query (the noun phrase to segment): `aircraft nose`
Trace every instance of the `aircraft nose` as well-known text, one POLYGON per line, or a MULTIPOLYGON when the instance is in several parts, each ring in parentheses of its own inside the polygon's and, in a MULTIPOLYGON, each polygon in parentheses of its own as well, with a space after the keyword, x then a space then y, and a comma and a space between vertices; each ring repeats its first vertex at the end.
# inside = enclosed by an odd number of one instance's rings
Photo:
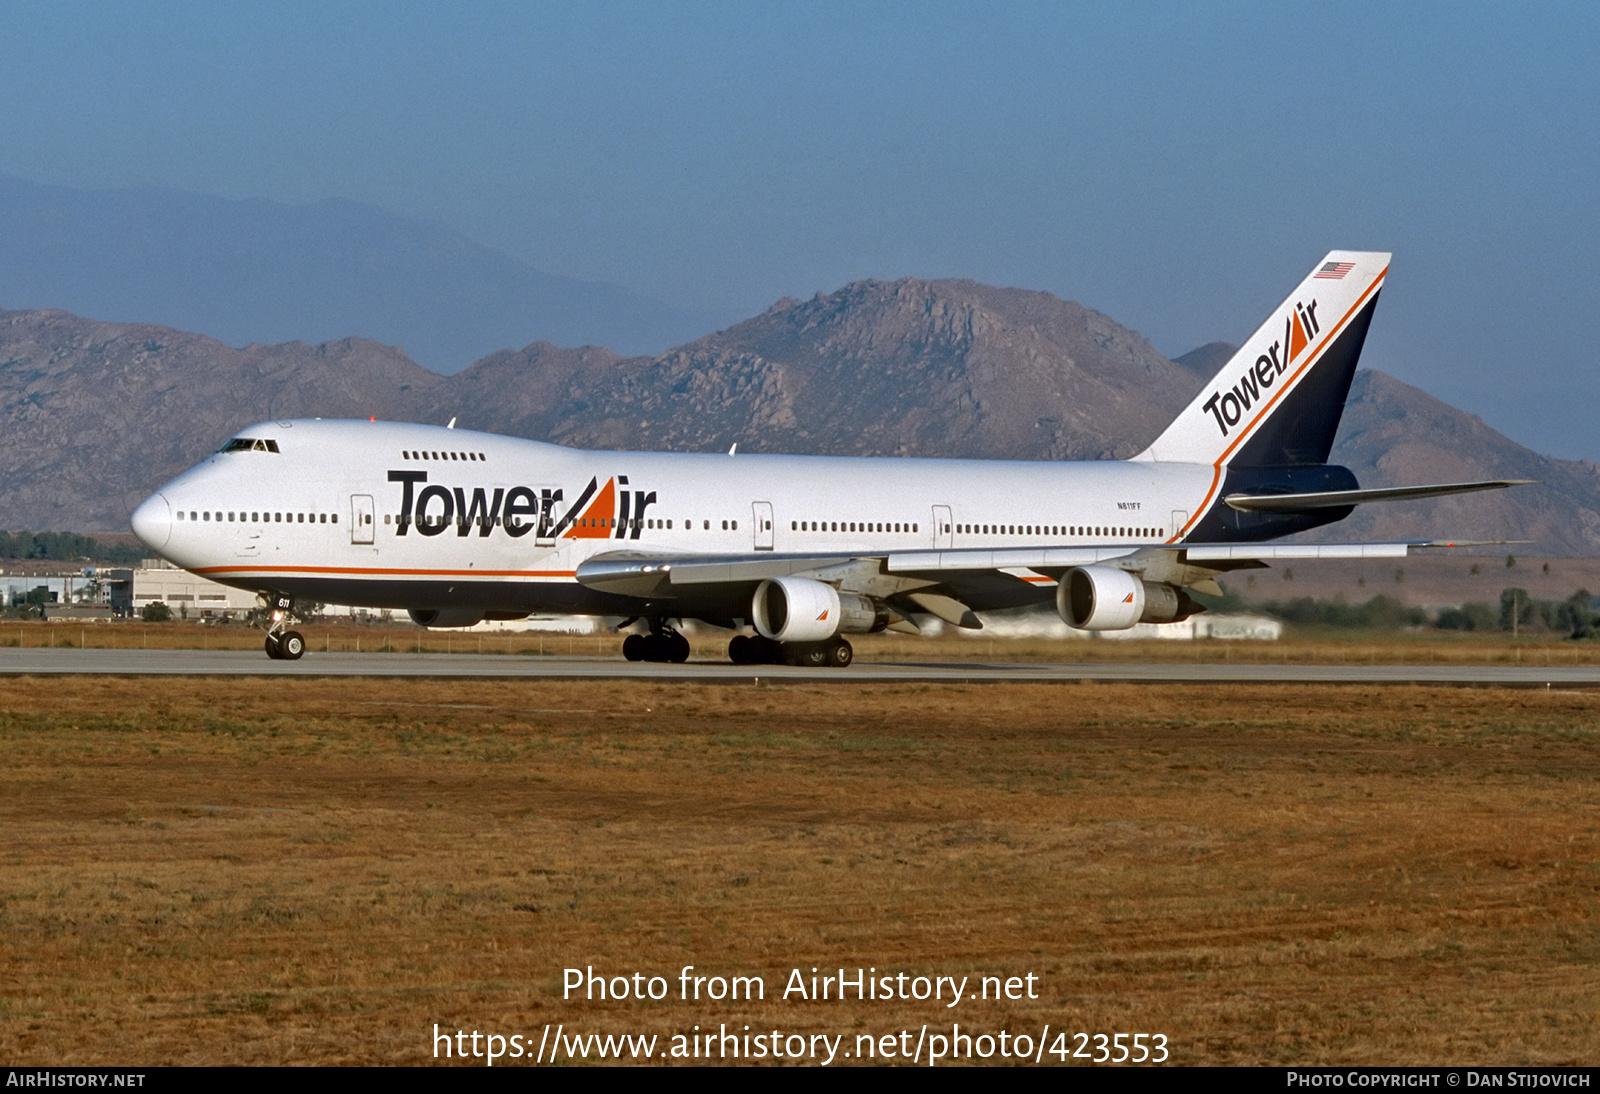
POLYGON ((157 493, 150 496, 135 509, 131 516, 131 523, 134 533, 145 546, 158 553, 165 547, 171 534, 172 516, 170 505, 162 494, 157 493))

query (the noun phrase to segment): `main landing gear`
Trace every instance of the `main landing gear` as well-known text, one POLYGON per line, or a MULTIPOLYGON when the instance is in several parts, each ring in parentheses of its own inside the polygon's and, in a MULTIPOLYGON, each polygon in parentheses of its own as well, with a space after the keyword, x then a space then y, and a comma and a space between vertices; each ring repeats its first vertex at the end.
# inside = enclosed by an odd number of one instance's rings
POLYGON ((305 639, 300 632, 287 628, 292 614, 292 598, 279 595, 271 597, 271 610, 267 617, 268 623, 265 639, 265 651, 269 658, 276 660, 299 660, 306 650, 305 639))
POLYGON ((265 640, 265 650, 269 658, 283 660, 297 660, 305 653, 305 641, 303 635, 293 630, 286 630, 279 634, 268 633, 265 640))
POLYGON ((647 635, 629 635, 623 642, 623 655, 629 661, 638 661, 664 663, 684 663, 690 654, 690 645, 686 638, 666 625, 664 620, 651 619, 651 633, 647 635))
POLYGON ((813 643, 781 643, 759 635, 753 636, 737 635, 730 641, 728 649, 729 660, 736 665, 786 664, 804 667, 846 667, 853 662, 853 648, 846 640, 839 638, 813 643))

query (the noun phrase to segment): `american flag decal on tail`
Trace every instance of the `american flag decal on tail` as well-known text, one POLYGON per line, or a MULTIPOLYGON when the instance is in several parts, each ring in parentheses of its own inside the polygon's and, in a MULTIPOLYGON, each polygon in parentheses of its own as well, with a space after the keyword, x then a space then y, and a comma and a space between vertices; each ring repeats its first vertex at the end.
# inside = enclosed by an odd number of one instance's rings
POLYGON ((1329 261, 1322 266, 1314 275, 1314 279, 1321 279, 1342 280, 1354 267, 1354 263, 1329 261))

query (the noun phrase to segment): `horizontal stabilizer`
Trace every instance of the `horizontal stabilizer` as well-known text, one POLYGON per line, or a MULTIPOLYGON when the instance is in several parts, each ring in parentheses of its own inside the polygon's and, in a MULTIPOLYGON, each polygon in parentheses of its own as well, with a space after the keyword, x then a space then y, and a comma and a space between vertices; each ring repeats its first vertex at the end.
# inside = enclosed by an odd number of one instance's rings
POLYGON ((1231 509, 1256 512, 1299 512, 1324 508, 1347 507, 1370 502, 1400 500, 1411 500, 1531 484, 1534 480, 1493 480, 1451 484, 1423 485, 1395 488, 1260 495, 1236 494, 1227 495, 1223 500, 1231 509))

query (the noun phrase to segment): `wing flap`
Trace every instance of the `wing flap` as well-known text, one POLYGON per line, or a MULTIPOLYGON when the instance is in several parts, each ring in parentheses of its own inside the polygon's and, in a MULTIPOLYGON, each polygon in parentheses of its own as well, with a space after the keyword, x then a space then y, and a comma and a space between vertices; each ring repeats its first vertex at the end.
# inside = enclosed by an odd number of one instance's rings
POLYGON ((748 590, 768 578, 803 575, 879 597, 903 596, 921 609, 961 625, 970 625, 965 612, 1034 602, 1052 594, 1053 581, 1075 566, 1108 565, 1144 574, 1147 579, 1189 588, 1234 569, 1263 566, 1274 561, 1401 558, 1420 548, 1468 545, 1434 540, 1317 544, 1279 543, 1183 543, 1154 546, 1115 545, 1063 548, 954 549, 904 552, 785 555, 755 554, 727 557, 652 555, 636 552, 611 553, 586 560, 577 567, 577 581, 592 589, 633 597, 690 600, 712 594, 719 586, 743 586, 748 590), (909 595, 914 592, 937 598, 938 611, 909 595))
POLYGON ((1128 557, 1148 548, 1127 545, 1113 546, 1063 548, 1059 547, 987 549, 953 549, 888 553, 885 568, 889 573, 897 573, 1048 568, 1061 570, 1128 557))
POLYGON ((964 629, 982 629, 982 624, 976 615, 966 604, 951 597, 920 591, 906 594, 905 598, 918 608, 946 622, 964 629))
POLYGON ((657 595, 688 586, 759 582, 768 578, 817 573, 848 564, 864 563, 890 574, 938 575, 983 572, 1022 581, 1011 572, 1027 570, 1050 574, 1080 566, 1114 563, 1133 568, 1145 560, 1164 557, 1190 563, 1315 559, 1402 558, 1414 548, 1456 545, 1442 541, 1414 540, 1370 543, 1318 544, 1268 543, 1181 543, 1156 546, 1112 545, 1092 547, 1056 547, 942 550, 792 555, 757 554, 718 557, 614 553, 592 557, 577 566, 577 581, 587 587, 630 595, 657 595))
POLYGON ((581 585, 603 591, 635 596, 686 595, 683 587, 725 584, 756 584, 768 578, 794 575, 864 560, 876 566, 884 556, 858 553, 787 555, 767 553, 733 556, 688 556, 664 554, 653 555, 637 552, 615 552, 591 557, 577 565, 576 578, 581 585))

